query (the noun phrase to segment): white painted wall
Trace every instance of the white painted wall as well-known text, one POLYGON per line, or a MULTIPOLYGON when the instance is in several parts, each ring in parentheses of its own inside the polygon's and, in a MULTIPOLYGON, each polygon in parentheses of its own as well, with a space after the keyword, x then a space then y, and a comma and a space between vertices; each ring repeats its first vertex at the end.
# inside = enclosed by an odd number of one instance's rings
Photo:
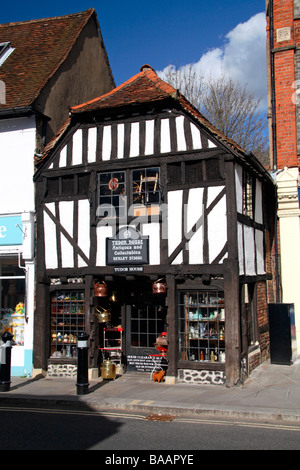
POLYGON ((35 140, 36 136, 35 117, 28 117, 12 119, 0 120, 0 166, 1 170, 0 175, 0 213, 4 213, 30 211, 34 211, 34 187, 33 183, 35 140))
POLYGON ((26 318, 24 336, 24 346, 16 346, 12 347, 11 376, 18 375, 31 374, 32 368, 33 335, 34 313, 34 279, 35 275, 34 256, 34 185, 33 181, 34 169, 34 156, 36 136, 36 129, 35 116, 28 117, 0 120, 0 215, 22 214, 23 234, 23 245, 13 246, 1 246, 0 256, 23 253, 23 260, 26 290, 26 318))

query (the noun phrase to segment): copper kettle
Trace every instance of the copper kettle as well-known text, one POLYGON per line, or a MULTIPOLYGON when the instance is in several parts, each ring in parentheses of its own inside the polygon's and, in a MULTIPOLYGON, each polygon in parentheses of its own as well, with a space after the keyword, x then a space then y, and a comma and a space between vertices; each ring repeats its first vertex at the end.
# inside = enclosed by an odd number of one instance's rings
POLYGON ((94 290, 95 296, 102 297, 106 297, 108 294, 108 290, 107 285, 104 281, 98 282, 99 281, 94 281, 94 290))

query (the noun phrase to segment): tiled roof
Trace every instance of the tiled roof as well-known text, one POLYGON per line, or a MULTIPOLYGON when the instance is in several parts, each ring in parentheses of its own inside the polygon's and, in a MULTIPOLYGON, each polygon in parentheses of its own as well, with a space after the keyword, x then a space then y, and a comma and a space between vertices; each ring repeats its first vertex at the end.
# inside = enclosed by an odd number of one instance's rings
POLYGON ((118 87, 103 95, 86 103, 71 107, 71 114, 75 116, 81 113, 92 112, 111 109, 120 107, 138 105, 166 100, 171 98, 178 101, 181 106, 201 124, 220 140, 239 152, 244 153, 243 149, 234 141, 226 136, 212 125, 180 92, 167 83, 160 79, 151 66, 147 65, 143 65, 139 73, 118 87))
POLYGON ((0 109, 22 107, 31 105, 43 87, 66 58, 81 31, 91 16, 96 12, 91 8, 86 11, 59 17, 54 17, 0 25, 0 43, 7 42, 15 49, 0 67, 0 80, 4 81, 6 92, 6 104, 0 104, 0 109))

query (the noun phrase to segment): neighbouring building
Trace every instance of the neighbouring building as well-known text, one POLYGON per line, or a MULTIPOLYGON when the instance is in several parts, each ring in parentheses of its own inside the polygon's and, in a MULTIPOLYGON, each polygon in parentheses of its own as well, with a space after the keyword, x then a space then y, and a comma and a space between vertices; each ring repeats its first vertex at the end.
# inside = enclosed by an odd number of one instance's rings
POLYGON ((280 257, 278 267, 281 285, 276 301, 294 305, 297 351, 300 351, 300 301, 299 297, 300 281, 300 223, 299 188, 300 182, 299 173, 300 159, 300 103, 299 99, 300 77, 300 0, 266 0, 267 40, 269 119, 271 170, 278 189, 278 208, 280 257))
POLYGON ((168 382, 222 383, 232 387, 240 382, 269 355, 268 300, 274 298, 271 252, 274 238, 275 202, 275 185, 269 174, 252 154, 246 154, 238 145, 215 128, 177 91, 159 78, 150 66, 144 65, 138 74, 110 92, 77 106, 72 107, 69 120, 46 148, 35 173, 37 221, 37 291, 35 321, 34 368, 52 375, 73 375, 76 370, 76 340, 83 331, 89 335, 89 366, 91 374, 98 376, 100 363, 108 356, 115 361, 119 371, 152 371, 154 361, 166 348, 168 365, 166 376, 168 382))
POLYGON ((10 330, 14 336, 14 345, 12 351, 12 375, 28 375, 32 374, 34 313, 35 303, 35 196, 33 179, 35 158, 39 158, 46 143, 52 138, 68 117, 70 104, 79 103, 111 90, 115 85, 113 80, 95 11, 91 9, 84 12, 60 17, 41 19, 0 25, 0 158, 1 164, 0 187, 0 331, 10 330))

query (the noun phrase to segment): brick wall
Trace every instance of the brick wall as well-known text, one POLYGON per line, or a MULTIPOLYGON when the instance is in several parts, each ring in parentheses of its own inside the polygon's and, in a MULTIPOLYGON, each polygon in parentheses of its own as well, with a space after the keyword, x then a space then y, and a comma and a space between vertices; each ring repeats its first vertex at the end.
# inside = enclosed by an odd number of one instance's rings
MULTIPOLYGON (((295 93, 295 85, 300 89, 300 51, 298 52, 297 48, 300 43, 300 0, 273 0, 274 45, 274 53, 275 79, 276 121, 277 153, 277 168, 280 169, 286 167, 299 166, 300 144, 300 104, 296 106, 295 93)), ((269 38, 269 18, 267 18, 267 34, 269 38)))
POLYGON ((260 333, 260 342, 261 356, 261 360, 264 361, 269 357, 269 349, 270 343, 268 321, 268 310, 267 293, 266 282, 262 281, 257 283, 257 308, 258 322, 258 326, 260 333))

